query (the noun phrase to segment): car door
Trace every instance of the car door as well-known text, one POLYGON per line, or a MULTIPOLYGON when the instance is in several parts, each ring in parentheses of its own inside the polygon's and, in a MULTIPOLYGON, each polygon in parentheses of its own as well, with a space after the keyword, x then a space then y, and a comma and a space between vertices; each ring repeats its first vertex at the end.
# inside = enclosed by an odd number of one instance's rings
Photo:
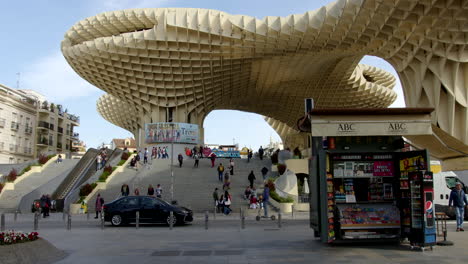
POLYGON ((141 202, 141 211, 140 213, 141 221, 146 222, 159 222, 158 217, 158 212, 160 208, 160 204, 157 200, 156 198, 150 197, 142 197, 141 202))
POLYGON ((127 197, 123 203, 121 205, 121 211, 122 215, 126 222, 134 222, 136 218, 136 211, 139 210, 139 197, 127 197))

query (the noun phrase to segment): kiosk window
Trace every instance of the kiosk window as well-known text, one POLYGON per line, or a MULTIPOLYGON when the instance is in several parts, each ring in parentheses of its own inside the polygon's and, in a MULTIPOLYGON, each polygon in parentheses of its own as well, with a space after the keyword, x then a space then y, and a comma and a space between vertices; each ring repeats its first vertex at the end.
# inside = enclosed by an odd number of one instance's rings
POLYGON ((444 197, 442 193, 440 196, 440 199, 444 199, 444 197))

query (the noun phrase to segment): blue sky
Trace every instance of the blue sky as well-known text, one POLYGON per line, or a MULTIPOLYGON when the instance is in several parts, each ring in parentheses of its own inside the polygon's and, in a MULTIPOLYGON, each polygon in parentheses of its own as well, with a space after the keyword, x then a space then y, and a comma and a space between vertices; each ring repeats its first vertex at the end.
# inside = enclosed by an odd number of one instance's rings
MULTIPOLYGON (((265 16, 284 16, 316 9, 330 2, 325 0, 296 0, 292 1, 264 0, 249 1, 243 0, 231 1, 207 0, 93 0, 65 1, 61 0, 35 1, 17 0, 19 1, 3 1, 0 5, 2 12, 0 19, 0 32, 2 36, 0 43, 0 83, 13 88, 17 87, 18 73, 20 73, 19 84, 20 88, 38 90, 53 102, 63 104, 69 111, 81 117, 81 126, 76 130, 89 147, 94 147, 103 142, 109 142, 113 138, 119 138, 131 136, 129 132, 107 122, 97 113, 95 104, 98 98, 103 92, 79 77, 67 64, 60 52, 60 44, 65 32, 75 23, 87 17, 93 16, 101 12, 131 8, 156 7, 186 7, 215 9, 234 14, 243 14, 261 18, 265 16)), ((278 136, 259 115, 234 111, 212 111, 205 120, 205 142, 215 144, 229 144, 235 142, 255 149, 268 143, 270 136, 279 141, 278 136)), ((397 76, 393 68, 383 60, 367 56, 362 62, 387 70, 397 76)), ((399 80, 395 89, 400 96, 393 106, 405 106, 399 80)))

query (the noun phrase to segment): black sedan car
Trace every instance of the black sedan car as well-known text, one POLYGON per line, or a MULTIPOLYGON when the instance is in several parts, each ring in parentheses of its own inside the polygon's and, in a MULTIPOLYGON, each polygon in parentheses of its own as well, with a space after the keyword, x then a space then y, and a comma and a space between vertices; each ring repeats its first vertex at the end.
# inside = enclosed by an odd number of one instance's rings
POLYGON ((165 223, 169 225, 172 221, 172 224, 185 224, 193 221, 193 211, 184 207, 180 207, 175 205, 172 205, 163 200, 154 197, 146 196, 128 196, 126 197, 122 197, 112 202, 103 205, 104 215, 104 220, 115 226, 119 226, 130 223, 136 222, 136 212, 139 211, 139 223, 165 223), (173 211, 173 215, 171 219, 170 212, 173 211))

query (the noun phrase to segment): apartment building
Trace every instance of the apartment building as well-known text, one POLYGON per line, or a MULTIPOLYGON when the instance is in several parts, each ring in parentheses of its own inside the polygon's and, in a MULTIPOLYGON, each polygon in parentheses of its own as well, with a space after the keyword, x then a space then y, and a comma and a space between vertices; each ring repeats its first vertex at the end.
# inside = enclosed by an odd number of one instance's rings
POLYGON ((37 102, 34 98, 30 97, 19 91, 0 85, 0 164, 11 163, 21 163, 32 159, 36 156, 35 149, 35 139, 34 135, 36 131, 35 127, 37 115, 37 102))
POLYGON ((79 140, 79 134, 75 132, 75 127, 79 125, 79 117, 68 113, 63 108, 63 106, 48 102, 44 96, 32 90, 18 90, 12 89, 0 84, 0 164, 5 163, 21 163, 35 158, 40 154, 61 153, 67 156, 71 156, 72 146, 73 142, 79 140))

